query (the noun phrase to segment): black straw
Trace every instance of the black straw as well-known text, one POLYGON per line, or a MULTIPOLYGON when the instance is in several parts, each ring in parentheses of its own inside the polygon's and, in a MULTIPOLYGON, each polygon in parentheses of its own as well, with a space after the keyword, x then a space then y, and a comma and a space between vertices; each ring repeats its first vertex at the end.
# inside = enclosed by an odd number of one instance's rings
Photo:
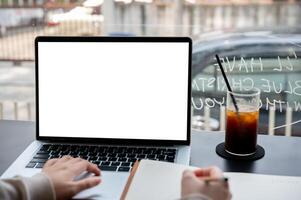
POLYGON ((239 111, 236 100, 235 99, 235 98, 232 93, 232 90, 229 83, 223 68, 222 64, 218 55, 217 54, 215 55, 219 66, 222 73, 224 79, 226 83, 228 89, 230 93, 230 95, 232 99, 233 103, 237 113, 239 112, 239 111))

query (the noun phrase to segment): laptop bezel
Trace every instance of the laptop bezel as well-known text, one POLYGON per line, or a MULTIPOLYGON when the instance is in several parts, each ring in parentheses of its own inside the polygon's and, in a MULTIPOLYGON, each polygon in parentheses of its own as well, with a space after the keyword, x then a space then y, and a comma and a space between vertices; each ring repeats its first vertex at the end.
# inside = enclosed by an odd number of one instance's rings
POLYGON ((192 40, 188 37, 88 37, 74 36, 70 37, 62 36, 38 36, 35 40, 35 84, 36 116, 36 139, 41 141, 62 142, 90 143, 95 144, 105 144, 128 145, 189 145, 191 138, 191 127, 190 123, 191 119, 191 67, 192 45, 192 40), (58 137, 40 136, 39 123, 39 76, 38 43, 41 42, 174 42, 176 43, 181 42, 189 44, 188 69, 188 78, 187 111, 187 140, 165 140, 131 139, 102 138, 88 138, 58 137))

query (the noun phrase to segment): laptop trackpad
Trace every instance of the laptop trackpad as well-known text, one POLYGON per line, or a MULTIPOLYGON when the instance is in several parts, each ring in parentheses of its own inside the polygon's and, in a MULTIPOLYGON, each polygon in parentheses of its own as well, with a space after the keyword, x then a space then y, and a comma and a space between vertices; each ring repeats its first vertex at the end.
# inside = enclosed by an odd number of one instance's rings
MULTIPOLYGON (((92 188, 85 190, 74 196, 74 199, 120 199, 121 194, 126 183, 129 173, 127 172, 106 172, 102 171, 101 174, 101 180, 102 180, 100 184, 92 188)), ((92 174, 86 173, 84 173, 76 178, 76 180, 78 180, 82 179, 91 175, 92 174)))

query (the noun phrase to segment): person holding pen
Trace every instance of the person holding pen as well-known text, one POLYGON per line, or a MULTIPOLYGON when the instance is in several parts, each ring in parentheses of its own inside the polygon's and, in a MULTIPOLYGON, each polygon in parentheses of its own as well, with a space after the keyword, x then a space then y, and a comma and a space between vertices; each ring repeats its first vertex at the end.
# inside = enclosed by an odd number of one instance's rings
POLYGON ((196 171, 186 170, 184 171, 182 177, 181 196, 182 196, 181 200, 228 200, 232 198, 232 195, 230 191, 228 183, 228 179, 224 177, 222 172, 219 168, 215 166, 210 166, 212 167, 203 168, 195 170, 196 171))
MULTIPOLYGON (((101 183, 100 172, 99 168, 94 164, 80 158, 74 158, 70 156, 65 156, 59 159, 52 159, 47 162, 42 170, 42 172, 37 174, 32 177, 16 177, 9 179, 0 180, 0 200, 15 200, 19 199, 26 200, 35 200, 39 199, 48 200, 61 200, 70 199, 75 195, 81 191, 95 186, 101 183), (79 180, 74 180, 74 178, 86 171, 96 174, 94 176, 79 180)), ((231 195, 228 187, 228 183, 222 180, 222 171, 215 167, 211 167, 202 169, 194 171, 184 171, 182 179, 182 200, 223 200, 230 199, 231 195)))

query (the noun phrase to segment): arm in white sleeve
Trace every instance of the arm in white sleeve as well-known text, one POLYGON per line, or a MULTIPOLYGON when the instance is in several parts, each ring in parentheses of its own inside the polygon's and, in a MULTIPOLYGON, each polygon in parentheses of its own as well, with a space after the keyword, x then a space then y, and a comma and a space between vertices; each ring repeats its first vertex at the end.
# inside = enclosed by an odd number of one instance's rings
POLYGON ((55 198, 55 192, 52 184, 48 177, 42 173, 38 173, 32 177, 17 177, 9 179, 4 179, 0 180, 0 199, 7 200, 15 200, 19 199, 26 200, 36 200, 40 199, 49 200, 54 200, 55 198))

